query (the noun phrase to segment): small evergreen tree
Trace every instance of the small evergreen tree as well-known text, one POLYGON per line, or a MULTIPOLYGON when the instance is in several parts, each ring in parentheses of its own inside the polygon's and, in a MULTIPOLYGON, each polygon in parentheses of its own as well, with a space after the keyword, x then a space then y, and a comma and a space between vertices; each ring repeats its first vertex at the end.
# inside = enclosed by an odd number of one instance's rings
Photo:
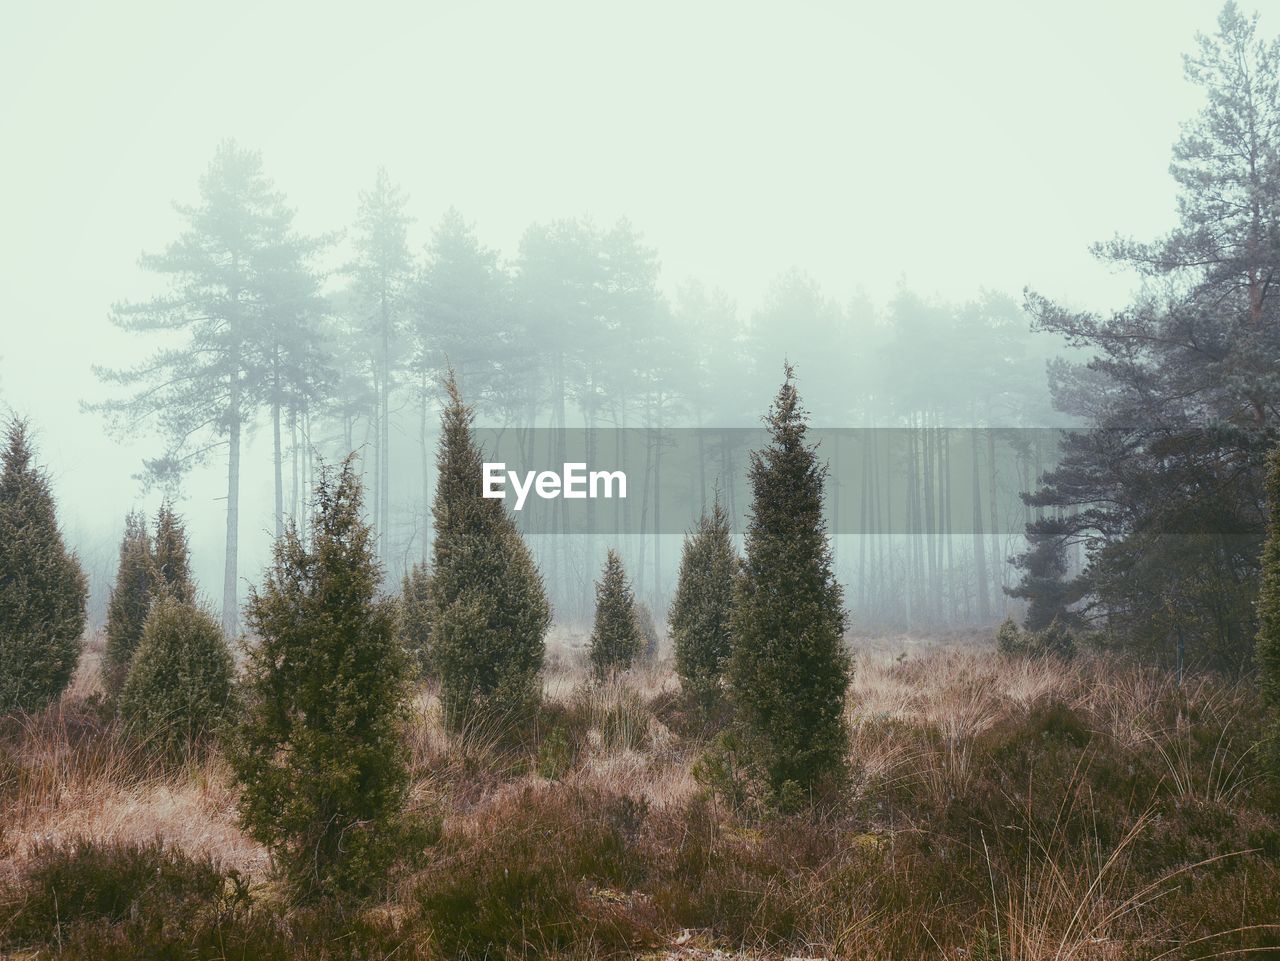
POLYGON ((1275 748, 1271 753, 1276 765, 1280 768, 1280 446, 1269 455, 1266 491, 1268 510, 1268 528, 1261 559, 1261 580, 1257 604, 1258 630, 1256 642, 1256 658, 1260 689, 1263 701, 1272 718, 1271 734, 1275 748))
POLYGON ((77 663, 85 620, 87 591, 84 575, 74 554, 67 550, 57 524, 55 507, 46 475, 34 466, 25 421, 15 420, 9 424, 0 473, 0 711, 37 710, 56 698, 69 682, 77 663))
POLYGON ((678 580, 669 620, 675 647, 676 666, 685 689, 704 705, 715 700, 730 651, 729 625, 733 598, 733 581, 740 563, 733 545, 728 515, 717 498, 710 514, 703 514, 696 529, 685 536, 678 580))
POLYGON ((819 464, 815 448, 806 441, 807 418, 795 388, 792 368, 787 364, 785 380, 766 419, 772 442, 762 451, 752 453, 749 474, 753 495, 742 573, 736 580, 730 627, 733 644, 728 673, 734 709, 748 754, 775 800, 784 804, 842 772, 847 744, 844 710, 850 667, 842 641, 844 618, 841 586, 835 581, 822 506, 826 467, 819 464))
POLYGON ((661 646, 661 636, 651 609, 646 603, 637 600, 634 604, 634 612, 637 628, 640 634, 642 641, 641 659, 647 663, 654 663, 658 658, 661 646))
POLYGON ((599 681, 630 668, 637 657, 644 652, 644 640, 636 618, 634 597, 619 556, 615 550, 609 549, 601 579, 596 584, 596 600, 594 626, 590 639, 589 656, 596 677, 599 681))
POLYGON ((446 724, 459 729, 469 717, 495 718, 516 723, 529 716, 540 695, 538 679, 544 657, 544 640, 551 616, 542 581, 527 547, 500 499, 482 497, 482 453, 472 437, 473 410, 464 404, 451 372, 444 383, 450 400, 442 415, 443 431, 437 457, 439 476, 433 509, 435 533, 428 608, 431 637, 431 665, 439 675, 446 724))
POLYGON ((403 576, 400 606, 400 626, 402 645, 417 667, 420 675, 425 678, 433 676, 430 655, 430 593, 431 579, 427 563, 420 562, 412 565, 411 570, 403 576))
POLYGON ((196 603, 163 593, 151 604, 139 645, 133 655, 120 695, 120 715, 159 752, 171 758, 182 758, 202 750, 221 729, 233 699, 233 662, 219 623, 196 603))
POLYGON ((252 591, 245 613, 257 641, 248 650, 243 718, 231 760, 243 790, 239 805, 242 822, 253 837, 268 846, 297 894, 362 894, 369 890, 388 864, 407 784, 406 751, 401 737, 408 667, 396 634, 394 601, 377 596, 382 572, 374 556, 371 530, 361 517, 361 489, 350 457, 338 472, 325 470, 316 489, 316 501, 306 546, 291 523, 275 546, 275 559, 261 591, 252 591))
POLYGON ((186 603, 194 603, 196 593, 190 570, 190 555, 185 528, 180 517, 175 513, 169 503, 164 502, 157 513, 153 556, 155 571, 155 589, 186 603))
POLYGON ((118 694, 126 676, 132 656, 140 641, 150 605, 154 579, 154 563, 151 539, 144 515, 132 511, 126 518, 124 534, 121 542, 116 577, 109 597, 102 679, 107 692, 113 696, 118 694))

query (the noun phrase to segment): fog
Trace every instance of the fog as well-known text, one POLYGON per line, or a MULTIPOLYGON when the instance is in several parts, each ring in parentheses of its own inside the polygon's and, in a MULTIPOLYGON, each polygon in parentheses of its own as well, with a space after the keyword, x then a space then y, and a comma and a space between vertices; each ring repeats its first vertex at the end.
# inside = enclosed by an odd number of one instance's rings
MULTIPOLYGON (((165 248, 182 226, 172 203, 195 203, 198 181, 224 138, 261 152, 265 171, 297 211, 296 227, 309 234, 348 230, 380 166, 409 194, 410 249, 416 256, 451 206, 510 264, 530 224, 585 217, 603 231, 625 217, 662 262, 658 286, 673 304, 688 279, 728 292, 744 325, 763 308, 778 277, 798 268, 841 310, 841 333, 850 345, 879 343, 896 297, 905 289, 929 303, 966 304, 993 290, 1019 301, 1027 286, 1075 306, 1098 309, 1124 304, 1134 282, 1091 257, 1089 246, 1116 233, 1155 237, 1175 222, 1175 184, 1163 175, 1178 128, 1201 102, 1180 72, 1195 32, 1212 30, 1218 2, 1081 2, 1067 7, 1009 2, 959 5, 938 1, 913 5, 821 3, 777 5, 647 3, 629 8, 599 3, 368 4, 340 13, 306 4, 223 3, 205 10, 165 3, 26 5, 8 10, 1 45, 0 228, 4 316, 0 355, 0 404, 31 421, 40 460, 51 474, 64 528, 86 563, 99 612, 126 511, 159 503, 132 475, 163 446, 155 436, 111 437, 101 416, 80 409, 114 394, 91 373, 91 365, 129 366, 154 346, 108 323, 112 303, 143 300, 162 288, 137 258, 165 248)), ((184 479, 178 504, 190 524, 196 575, 213 603, 221 592, 226 467, 217 456, 184 479)), ((268 556, 273 524, 270 425, 260 419, 243 452, 240 579, 256 581, 268 556)), ((783 352, 797 361, 800 389, 817 414, 845 382, 840 371, 806 369, 803 349, 780 326, 761 365, 780 375, 783 352)), ((409 466, 419 462, 411 410, 393 424, 392 457, 409 466)), ((395 484, 395 504, 412 517, 418 481, 408 470, 395 484)), ((351 260, 350 232, 321 258, 331 268, 351 260)), ((826 427, 865 427, 830 415, 826 427)), ((393 554, 409 557, 402 535, 393 554)))

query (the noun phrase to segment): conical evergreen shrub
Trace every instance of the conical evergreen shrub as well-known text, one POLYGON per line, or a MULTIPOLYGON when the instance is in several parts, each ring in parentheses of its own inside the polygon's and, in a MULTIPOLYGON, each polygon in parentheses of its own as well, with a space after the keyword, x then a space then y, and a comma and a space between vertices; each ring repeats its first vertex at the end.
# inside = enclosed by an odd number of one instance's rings
POLYGON ((473 720, 517 729, 530 717, 540 695, 539 673, 543 663, 545 635, 550 625, 550 610, 542 581, 530 553, 500 499, 482 497, 482 454, 472 435, 473 411, 463 402, 451 373, 444 384, 450 400, 442 415, 443 431, 437 456, 439 474, 433 510, 435 531, 428 606, 431 642, 430 665, 439 675, 445 723, 458 730, 473 720))
POLYGON ((194 603, 196 592, 190 569, 190 553, 184 524, 168 502, 164 502, 157 513, 153 555, 155 571, 155 589, 186 603, 194 603))
POLYGON ((325 470, 319 483, 306 545, 292 523, 275 545, 275 557, 261 590, 252 590, 245 614, 254 639, 247 647, 243 716, 230 757, 242 788, 239 807, 245 829, 270 849, 296 895, 365 894, 380 880, 394 851, 407 784, 406 748, 402 737, 409 664, 397 637, 394 601, 378 595, 382 572, 374 554, 371 529, 361 517, 361 489, 350 458, 339 471, 325 470))
POLYGON ((733 641, 728 674, 735 715, 749 756, 775 802, 786 804, 842 774, 848 741, 844 712, 850 665, 842 640, 844 621, 841 586, 835 580, 823 511, 823 487, 826 471, 806 437, 807 420, 788 364, 785 380, 766 418, 771 441, 764 450, 752 453, 749 475, 753 498, 745 540, 746 554, 735 588, 730 630, 733 641))
POLYGON ((628 669, 644 651, 645 643, 636 619, 634 598, 619 556, 615 550, 609 549, 601 578, 596 584, 595 618, 589 645, 589 659, 597 680, 603 680, 628 669))
POLYGON ((201 751, 220 733, 229 716, 233 691, 233 662, 218 620, 191 601, 184 601, 171 594, 159 594, 151 604, 139 645, 132 657, 120 696, 119 710, 125 722, 157 752, 176 760, 201 751))
POLYGON ((55 507, 46 475, 34 466, 25 422, 16 419, 9 424, 0 473, 0 711, 37 710, 59 696, 70 681, 78 660, 84 627, 87 592, 85 577, 75 556, 66 548, 57 524, 55 507))
POLYGON ((418 676, 424 678, 435 677, 435 672, 431 666, 431 569, 421 561, 411 567, 400 583, 400 642, 418 670, 418 676))
POLYGON ((109 597, 102 679, 107 692, 113 696, 118 694, 128 671, 131 659, 141 639, 151 602, 155 570, 151 539, 144 515, 132 511, 126 518, 124 532, 120 546, 116 577, 109 597))
POLYGON ((733 581, 740 563, 733 545, 728 515, 717 498, 710 514, 703 514, 697 527, 685 536, 676 591, 668 619, 675 648, 676 667, 685 690, 703 705, 708 706, 716 699, 730 652, 730 619, 733 597, 733 581))

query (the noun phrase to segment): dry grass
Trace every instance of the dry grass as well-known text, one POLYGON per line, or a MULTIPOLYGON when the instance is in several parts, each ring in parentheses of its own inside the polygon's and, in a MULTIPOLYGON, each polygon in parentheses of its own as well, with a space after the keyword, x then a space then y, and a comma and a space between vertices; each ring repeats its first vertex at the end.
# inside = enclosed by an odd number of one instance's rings
MULTIPOLYGON (((1181 687, 1164 675, 1112 660, 1013 661, 973 644, 903 657, 898 640, 860 654, 848 705, 853 783, 842 803, 784 819, 736 814, 707 793, 692 771, 708 740, 683 710, 669 665, 646 667, 605 688, 590 685, 571 637, 557 647, 544 680, 545 710, 534 739, 515 742, 499 730, 445 731, 434 691, 418 692, 407 732, 415 806, 441 814, 444 834, 430 870, 398 877, 380 914, 419 957, 438 957, 445 930, 459 956, 680 957, 970 958, 979 961, 1251 956, 1279 949, 1280 845, 1273 786, 1262 778, 1255 750, 1258 715, 1250 689, 1211 677, 1192 677, 1181 687), (475 924, 441 925, 453 905, 474 904, 475 924)), ((102 842, 162 842, 262 881, 268 872, 265 854, 236 824, 234 789, 218 756, 175 772, 156 769, 96 703, 96 650, 89 651, 70 692, 45 714, 8 721, 0 758, 0 878, 17 879, 39 845, 80 837, 102 842)))

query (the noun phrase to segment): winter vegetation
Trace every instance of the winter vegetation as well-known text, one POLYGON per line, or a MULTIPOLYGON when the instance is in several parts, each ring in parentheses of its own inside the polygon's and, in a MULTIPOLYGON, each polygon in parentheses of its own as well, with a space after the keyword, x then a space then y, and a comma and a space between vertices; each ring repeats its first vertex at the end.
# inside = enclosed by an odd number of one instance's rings
POLYGON ((1174 146, 1177 227, 1151 243, 1116 238, 1095 252, 1140 277, 1132 302, 1105 315, 1030 290, 952 305, 901 289, 887 309, 831 302, 805 273, 788 272, 749 318, 721 291, 661 288, 657 257, 627 220, 604 229, 585 218, 534 223, 505 260, 452 208, 417 252, 408 196, 380 169, 347 232, 309 234, 253 149, 222 142, 169 244, 140 261, 158 292, 113 306, 112 324, 149 340, 136 366, 96 368, 105 390, 83 412, 118 437, 141 434, 155 445, 138 478, 159 509, 124 512, 102 618, 89 617, 90 583, 29 421, 9 416, 0 464, 0 957, 252 961, 403 959, 969 959, 975 961, 1193 961, 1280 953, 1280 431, 1280 46, 1231 1, 1185 63, 1202 103, 1174 146), (559 464, 641 464, 624 498, 549 498, 533 519, 486 489, 487 467, 543 445, 559 464), (240 507, 252 437, 262 430, 270 450, 271 560, 261 572, 242 569, 240 507), (200 583, 183 485, 212 462, 224 480, 219 584, 200 583))

